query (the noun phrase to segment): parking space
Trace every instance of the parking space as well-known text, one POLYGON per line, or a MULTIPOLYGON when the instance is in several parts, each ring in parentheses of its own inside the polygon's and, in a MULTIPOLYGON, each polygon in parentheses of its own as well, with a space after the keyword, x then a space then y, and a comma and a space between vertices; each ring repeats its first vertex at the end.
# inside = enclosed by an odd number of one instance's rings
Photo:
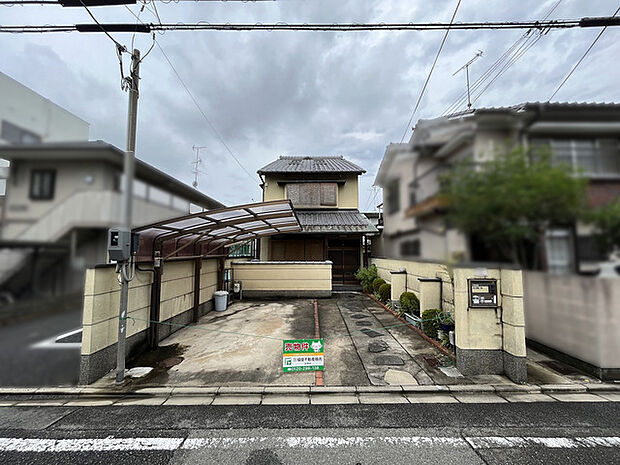
MULTIPOLYGON (((136 385, 199 386, 315 386, 315 372, 284 373, 282 367, 282 341, 288 339, 308 339, 314 337, 315 328, 314 299, 283 299, 278 301, 261 300, 236 302, 223 312, 211 312, 203 317, 198 324, 183 328, 166 339, 157 351, 147 353, 133 362, 133 366, 150 366, 155 368, 149 376, 131 382, 136 385)), ((511 384, 507 377, 496 375, 463 377, 454 367, 452 360, 367 296, 357 292, 335 293, 332 298, 318 300, 318 313, 320 334, 325 344, 325 369, 322 382, 326 386, 452 385, 461 384, 511 384)), ((114 383, 111 375, 96 384, 103 385, 114 383)))

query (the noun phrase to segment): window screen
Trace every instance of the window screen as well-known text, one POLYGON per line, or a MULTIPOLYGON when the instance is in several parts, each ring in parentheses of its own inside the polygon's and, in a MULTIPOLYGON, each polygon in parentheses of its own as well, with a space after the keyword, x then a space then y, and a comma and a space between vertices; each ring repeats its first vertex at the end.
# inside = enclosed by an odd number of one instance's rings
POLYGON ((41 142, 41 137, 33 132, 23 129, 7 121, 2 120, 1 128, 0 137, 11 144, 33 144, 41 142))

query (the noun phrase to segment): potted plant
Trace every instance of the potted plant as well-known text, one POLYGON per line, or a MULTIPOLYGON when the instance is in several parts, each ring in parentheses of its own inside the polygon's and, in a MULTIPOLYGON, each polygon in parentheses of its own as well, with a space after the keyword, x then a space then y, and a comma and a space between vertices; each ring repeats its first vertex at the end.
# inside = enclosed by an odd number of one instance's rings
POLYGON ((401 294, 399 298, 399 315, 404 317, 407 322, 419 328, 421 325, 419 314, 420 312, 420 306, 419 301, 417 297, 414 293, 405 291, 401 294))
POLYGON ((453 318, 451 314, 448 312, 442 312, 440 316, 440 327, 443 332, 447 335, 451 331, 453 331, 455 327, 455 323, 453 318))

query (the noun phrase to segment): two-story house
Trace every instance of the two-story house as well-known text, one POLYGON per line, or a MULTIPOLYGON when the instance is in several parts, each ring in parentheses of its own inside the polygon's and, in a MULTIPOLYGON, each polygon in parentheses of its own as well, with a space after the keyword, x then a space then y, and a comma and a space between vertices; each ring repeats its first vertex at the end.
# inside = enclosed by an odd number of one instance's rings
MULTIPOLYGON (((89 137, 89 123, 37 93, 0 71, 0 146, 10 144, 36 144, 50 142, 87 141, 89 137)), ((3 208, 6 182, 9 172, 9 162, 0 157, 0 212, 3 208)))
POLYGON ((332 280, 334 286, 351 285, 359 284, 353 275, 365 261, 363 243, 365 236, 378 233, 367 217, 359 212, 358 178, 365 170, 340 156, 305 157, 301 156, 283 156, 257 171, 262 180, 263 200, 291 199, 303 232, 288 234, 281 234, 261 239, 259 257, 263 260, 287 261, 301 261, 332 260, 332 280))
MULTIPOLYGON (((0 146, 0 157, 10 161, 5 207, 0 218, 0 289, 17 295, 34 293, 61 294, 80 291, 83 285, 83 274, 86 267, 107 262, 107 229, 120 224, 124 151, 102 141, 66 142, 0 146)), ((190 213, 223 207, 221 203, 137 158, 133 187, 133 225, 137 226, 190 213)))
MULTIPOLYGON (((384 243, 392 255, 409 256, 413 255, 428 259, 485 261, 490 259, 489 253, 476 238, 467 237, 446 224, 444 210, 438 197, 440 176, 457 161, 467 159, 482 163, 508 147, 519 145, 526 147, 545 146, 550 147, 553 159, 559 162, 567 163, 580 170, 589 180, 588 194, 590 206, 594 208, 620 196, 620 104, 560 103, 525 103, 509 107, 478 109, 458 115, 418 121, 413 134, 406 148, 398 148, 407 155, 399 155, 407 167, 395 166, 392 145, 388 147, 375 181, 384 191, 385 230, 384 243), (405 231, 396 238, 392 233, 399 227, 405 231), (398 244, 409 243, 405 250, 398 244)), ((545 240, 544 262, 548 270, 556 272, 586 271, 604 258, 597 251, 592 229, 586 224, 577 224, 571 227, 559 227, 548 230, 545 240)))

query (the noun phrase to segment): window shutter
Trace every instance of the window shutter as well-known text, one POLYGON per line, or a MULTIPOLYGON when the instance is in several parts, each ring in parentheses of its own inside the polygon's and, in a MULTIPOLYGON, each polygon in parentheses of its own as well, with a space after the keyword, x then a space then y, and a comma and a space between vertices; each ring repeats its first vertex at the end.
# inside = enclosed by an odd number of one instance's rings
POLYGON ((321 189, 321 205, 326 206, 337 206, 337 183, 320 183, 321 189))
POLYGON ((300 198, 300 185, 298 184, 287 184, 286 187, 287 197, 292 201, 293 205, 301 205, 300 198))

